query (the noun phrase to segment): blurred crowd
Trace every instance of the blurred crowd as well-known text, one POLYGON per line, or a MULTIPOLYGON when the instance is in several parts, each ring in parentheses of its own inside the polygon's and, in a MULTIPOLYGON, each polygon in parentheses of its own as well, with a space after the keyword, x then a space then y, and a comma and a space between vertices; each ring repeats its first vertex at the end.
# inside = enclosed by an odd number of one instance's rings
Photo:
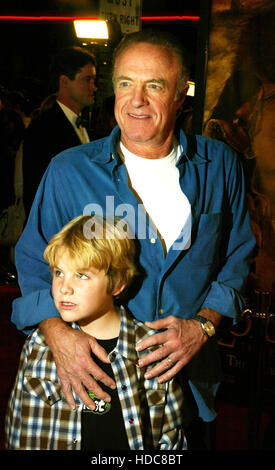
POLYGON ((22 197, 22 171, 19 175, 18 169, 16 177, 17 181, 15 183, 15 167, 18 166, 17 157, 20 145, 24 137, 25 130, 30 121, 31 117, 26 114, 25 109, 25 99, 23 93, 19 91, 10 91, 1 87, 0 96, 0 137, 1 181, 1 197, 0 201, 1 207, 1 211, 10 205, 14 203, 15 198, 15 194, 22 197))
MULTIPOLYGON (((23 93, 17 90, 9 90, 0 85, 0 160, 1 164, 0 179, 0 189, 1 193, 0 202, 0 213, 2 218, 2 212, 10 206, 14 204, 16 200, 21 201, 23 196, 22 154, 21 150, 24 137, 25 131, 31 120, 31 114, 27 112, 26 100, 23 93)), ((13 264, 13 247, 0 244, 0 283, 11 284, 15 280, 13 264)), ((6 220, 4 217, 3 224, 6 220)))

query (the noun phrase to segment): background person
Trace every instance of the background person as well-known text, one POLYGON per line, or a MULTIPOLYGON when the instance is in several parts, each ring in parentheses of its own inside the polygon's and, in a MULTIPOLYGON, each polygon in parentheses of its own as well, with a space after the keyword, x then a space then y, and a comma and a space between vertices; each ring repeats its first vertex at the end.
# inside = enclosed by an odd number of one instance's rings
MULTIPOLYGON (((99 385, 113 386, 115 382, 103 371, 99 371, 90 356, 90 339, 83 332, 70 329, 60 318, 51 298, 49 273, 42 259, 46 242, 70 219, 93 209, 122 215, 137 237, 137 264, 140 275, 132 286, 126 308, 140 321, 150 321, 149 326, 163 331, 137 344, 139 351, 149 352, 139 362, 140 368, 157 362, 145 376, 149 379, 158 376, 158 382, 163 383, 179 372, 184 385, 185 400, 183 410, 189 448, 203 448, 206 443, 194 441, 189 432, 215 420, 215 396, 221 377, 219 354, 215 333, 222 316, 237 318, 243 307, 242 292, 249 269, 249 262, 255 244, 246 207, 242 166, 236 154, 226 144, 199 136, 190 136, 174 130, 177 113, 186 97, 188 76, 182 49, 170 35, 147 31, 127 35, 117 49, 114 59, 115 116, 118 125, 108 137, 62 153, 53 159, 40 185, 27 226, 17 246, 17 263, 20 285, 24 298, 18 300, 14 306, 12 318, 18 328, 26 332, 32 331, 35 325, 39 325, 54 356, 63 391, 70 406, 75 407, 72 389, 88 407, 94 405, 87 397, 85 386, 100 398, 105 396, 99 385), (164 345, 153 352, 147 349, 158 345, 164 345), (111 198, 114 207, 107 207, 111 198), (199 420, 199 427, 193 426, 199 420)), ((101 361, 106 356, 101 352, 98 356, 101 361)))
POLYGON ((57 54, 51 66, 50 75, 56 99, 52 105, 32 119, 25 136, 23 147, 23 170, 24 192, 24 202, 26 213, 29 213, 35 194, 42 176, 51 160, 58 153, 68 148, 89 142, 90 138, 86 127, 80 123, 81 111, 88 106, 92 105, 94 101, 96 70, 95 60, 92 54, 85 50, 78 47, 68 47, 57 54))

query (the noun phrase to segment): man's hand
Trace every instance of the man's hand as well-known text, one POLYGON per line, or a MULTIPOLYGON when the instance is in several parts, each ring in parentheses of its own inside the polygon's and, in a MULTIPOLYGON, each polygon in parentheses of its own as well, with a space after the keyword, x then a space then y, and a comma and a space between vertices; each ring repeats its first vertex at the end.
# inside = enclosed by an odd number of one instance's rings
MULTIPOLYGON (((152 369, 145 374, 145 378, 151 378, 159 376, 158 380, 160 383, 168 381, 184 367, 199 351, 203 345, 207 342, 207 338, 204 334, 199 322, 192 319, 187 320, 178 318, 174 316, 168 316, 166 318, 152 322, 146 322, 146 325, 157 330, 161 329, 165 331, 154 335, 140 342, 136 348, 140 351, 153 346, 160 345, 161 347, 148 354, 138 362, 138 367, 143 367, 155 362, 158 362, 152 369)), ((220 320, 220 315, 216 312, 206 309, 198 313, 205 316, 213 321, 214 325, 217 326, 220 320), (204 315, 206 311, 208 315, 204 315)))
POLYGON ((54 317, 43 321, 40 325, 41 330, 44 335, 45 339, 51 350, 55 360, 58 374, 64 395, 70 407, 75 410, 75 403, 72 392, 72 388, 85 405, 91 409, 95 409, 95 404, 88 395, 84 387, 91 391, 97 396, 105 401, 110 401, 110 396, 103 391, 96 381, 99 381, 111 388, 116 388, 114 381, 94 363, 91 357, 91 350, 102 362, 109 363, 108 355, 104 349, 97 343, 96 339, 80 330, 75 330, 70 327, 58 317, 54 317))

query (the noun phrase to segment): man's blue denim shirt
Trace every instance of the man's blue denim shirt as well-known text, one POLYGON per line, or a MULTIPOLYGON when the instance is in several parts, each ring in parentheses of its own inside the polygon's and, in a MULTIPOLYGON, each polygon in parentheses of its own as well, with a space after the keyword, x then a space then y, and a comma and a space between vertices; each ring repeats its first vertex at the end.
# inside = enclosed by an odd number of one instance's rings
MULTIPOLYGON (((243 306, 242 290, 249 271, 249 263, 255 243, 246 206, 244 178, 240 159, 229 147, 220 142, 200 136, 186 136, 181 130, 180 141, 183 152, 177 164, 179 169, 181 186, 191 205, 192 211, 192 233, 190 249, 183 250, 180 243, 181 234, 165 256, 160 238, 148 218, 142 205, 129 187, 126 169, 117 152, 117 147, 121 132, 117 126, 109 137, 64 151, 52 160, 41 182, 25 229, 16 247, 16 261, 22 297, 14 301, 12 319, 18 328, 28 334, 41 321, 52 316, 59 316, 51 295, 51 274, 47 264, 43 259, 43 252, 49 239, 70 220, 82 214, 97 214, 124 218, 136 238, 139 276, 133 286, 127 308, 140 321, 150 321, 172 315, 187 319, 194 317, 202 307, 208 307, 225 316, 236 318, 243 306)), ((211 339, 184 369, 201 417, 207 422, 215 418, 215 394, 221 377, 218 349, 215 339, 211 339)))

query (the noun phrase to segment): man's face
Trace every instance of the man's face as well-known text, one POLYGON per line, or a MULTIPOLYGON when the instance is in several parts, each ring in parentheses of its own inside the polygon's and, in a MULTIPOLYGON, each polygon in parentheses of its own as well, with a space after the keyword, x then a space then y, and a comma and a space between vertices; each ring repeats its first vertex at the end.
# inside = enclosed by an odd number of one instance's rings
POLYGON ((70 80, 69 77, 63 76, 63 78, 65 81, 65 88, 67 102, 71 105, 69 107, 74 110, 77 114, 85 107, 93 104, 94 100, 94 94, 97 89, 95 85, 96 71, 95 67, 90 63, 81 68, 79 72, 75 76, 73 80, 70 80))
POLYGON ((132 152, 145 157, 161 157, 166 155, 170 152, 177 110, 181 107, 185 97, 187 89, 177 98, 177 86, 180 75, 180 66, 177 58, 171 50, 164 47, 145 43, 130 46, 118 57, 115 68, 115 116, 121 131, 121 141, 132 152))

